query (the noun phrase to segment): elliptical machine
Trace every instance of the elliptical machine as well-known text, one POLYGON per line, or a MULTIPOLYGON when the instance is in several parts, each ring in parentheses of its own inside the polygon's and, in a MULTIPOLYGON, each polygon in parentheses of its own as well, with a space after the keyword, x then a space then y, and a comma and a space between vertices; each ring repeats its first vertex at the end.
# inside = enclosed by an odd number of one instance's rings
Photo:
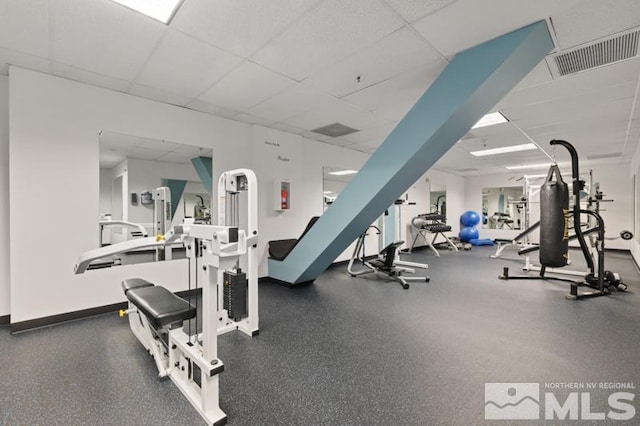
POLYGON ((548 190, 544 201, 541 193, 540 248, 540 259, 541 267, 539 276, 509 276, 509 268, 505 267, 499 279, 549 279, 561 281, 566 281, 570 283, 570 293, 565 296, 571 300, 609 295, 612 289, 623 291, 627 290, 627 285, 623 283, 617 273, 605 270, 605 228, 604 221, 598 212, 580 208, 580 191, 584 189, 585 183, 579 176, 579 165, 577 152, 569 142, 562 140, 551 140, 550 145, 559 145, 565 147, 570 153, 572 165, 572 192, 574 199, 573 210, 568 209, 568 191, 567 184, 563 182, 557 165, 552 165, 547 178, 548 190), (569 219, 573 219, 573 228, 588 267, 588 272, 582 281, 574 281, 569 279, 545 276, 546 268, 566 266, 568 249, 569 233, 569 219), (587 234, 581 227, 581 214, 589 215, 595 222, 595 233, 591 228, 587 234), (591 240, 594 253, 589 249, 585 236, 591 240), (579 292, 579 287, 590 287, 591 291, 579 292), (554 173, 556 181, 552 181, 554 173))

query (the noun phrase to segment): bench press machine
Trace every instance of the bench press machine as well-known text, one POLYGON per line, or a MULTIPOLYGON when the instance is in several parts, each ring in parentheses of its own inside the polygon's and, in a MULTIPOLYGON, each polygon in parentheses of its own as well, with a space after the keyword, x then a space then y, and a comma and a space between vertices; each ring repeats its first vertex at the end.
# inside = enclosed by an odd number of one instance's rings
POLYGON ((161 377, 169 377, 209 425, 225 425, 227 418, 219 406, 218 376, 224 369, 224 364, 217 356, 217 335, 237 329, 251 336, 258 335, 257 240, 257 181, 254 173, 246 168, 223 173, 219 181, 218 225, 200 225, 191 223, 175 226, 164 237, 133 240, 86 252, 79 258, 75 273, 84 273, 93 260, 132 249, 132 243, 144 247, 159 247, 181 241, 185 246, 188 260, 202 257, 202 268, 195 273, 202 273, 202 332, 195 335, 186 334, 182 323, 197 316, 195 307, 163 287, 154 285, 145 280, 138 278, 124 280, 122 286, 130 306, 124 313, 129 314, 129 322, 133 333, 153 357, 161 377), (238 194, 246 190, 248 197, 247 229, 238 229, 238 194), (241 260, 245 269, 241 270, 241 260))

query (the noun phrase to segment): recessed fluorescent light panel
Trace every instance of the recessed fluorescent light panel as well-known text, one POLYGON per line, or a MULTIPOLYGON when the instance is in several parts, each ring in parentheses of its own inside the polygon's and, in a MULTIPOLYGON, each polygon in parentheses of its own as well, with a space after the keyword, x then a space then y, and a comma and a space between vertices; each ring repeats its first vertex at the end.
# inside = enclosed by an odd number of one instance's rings
POLYGON ((497 112, 488 113, 477 122, 472 128, 473 129, 494 125, 504 123, 509 121, 499 111, 495 111, 497 112))
POLYGON ((183 0, 111 0, 133 10, 148 16, 165 24, 169 23, 183 0))
POLYGON ((341 170, 339 171, 329 172, 328 174, 339 176, 355 174, 358 172, 354 170, 341 170))
POLYGON ((483 156, 495 155, 499 154, 515 152, 538 149, 536 145, 532 143, 526 143, 528 144, 523 144, 503 147, 470 152, 470 154, 478 157, 483 156))
POLYGON ((512 170, 533 169, 541 169, 550 167, 552 163, 543 163, 539 164, 522 165, 512 166, 506 166, 504 167, 508 170, 512 170))

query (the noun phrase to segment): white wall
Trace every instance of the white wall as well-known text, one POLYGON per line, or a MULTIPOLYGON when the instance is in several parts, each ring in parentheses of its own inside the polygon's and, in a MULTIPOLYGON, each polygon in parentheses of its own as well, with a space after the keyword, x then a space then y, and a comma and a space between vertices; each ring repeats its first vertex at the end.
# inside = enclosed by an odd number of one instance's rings
POLYGON ((10 284, 9 239, 7 238, 10 229, 9 224, 9 136, 9 103, 8 80, 7 76, 0 75, 0 235, 4 236, 0 240, 0 316, 10 315, 10 284))
MULTIPOLYGON (((628 172, 630 165, 627 163, 623 164, 593 166, 582 166, 584 170, 593 169, 593 180, 600 183, 600 189, 603 193, 605 199, 613 199, 612 203, 601 203, 600 207, 601 211, 600 213, 605 223, 606 238, 617 237, 622 230, 633 230, 633 189, 631 173, 628 172)), ((614 249, 631 250, 632 246, 632 241, 626 241, 619 238, 613 240, 606 240, 605 247, 614 249)))
POLYGON ((633 197, 632 209, 631 213, 633 217, 633 226, 634 238, 630 241, 632 255, 637 265, 640 265, 640 149, 636 148, 636 151, 630 166, 629 174, 630 178, 635 178, 635 193, 633 197))
POLYGON ((201 113, 30 71, 11 67, 9 80, 10 160, 10 254, 11 309, 12 323, 124 301, 119 285, 121 279, 143 276, 176 291, 186 288, 181 261, 126 266, 73 275, 73 267, 79 254, 97 246, 96 222, 99 215, 99 159, 98 130, 105 129, 127 134, 192 144, 213 149, 215 180, 220 171, 241 167, 251 167, 250 149, 251 131, 250 126, 201 113), (46 235, 40 232, 33 232, 33 224, 42 224, 42 206, 56 206, 56 226, 47 227, 46 235))
MULTIPOLYGON (((9 104, 10 113, 11 175, 10 194, 11 208, 12 225, 10 236, 11 264, 11 322, 17 322, 124 301, 119 282, 123 279, 142 276, 175 291, 186 289, 184 261, 141 264, 91 271, 81 275, 73 275, 73 267, 79 254, 97 246, 96 222, 105 203, 99 196, 100 185, 98 129, 200 146, 213 149, 214 192, 220 172, 237 168, 255 169, 259 182, 260 277, 266 275, 266 246, 268 239, 297 238, 311 217, 322 213, 322 165, 328 165, 359 169, 369 155, 305 139, 300 136, 258 126, 251 126, 201 113, 18 68, 11 68, 10 90, 13 95, 9 104), (282 177, 292 179, 292 210, 281 213, 274 210, 274 179, 282 177), (45 241, 41 233, 32 233, 32 224, 42 222, 41 205, 56 206, 56 226, 49 229, 45 241), (41 191, 45 183, 49 191, 41 191), (39 267, 33 268, 36 258, 39 267)), ((131 186, 134 178, 127 173, 128 180, 125 191, 127 200, 130 192, 141 192, 131 186)), ((164 173, 162 177, 185 178, 164 173)))
MULTIPOLYGON (((369 156, 366 154, 306 139, 301 136, 255 125, 252 132, 253 145, 252 149, 253 169, 256 173, 259 184, 259 222, 260 236, 259 241, 260 265, 259 276, 267 275, 266 265, 267 253, 266 247, 268 240, 298 238, 303 231, 311 217, 321 215, 323 211, 323 165, 358 170, 369 156), (276 180, 282 178, 291 179, 291 210, 280 212, 275 210, 277 194, 275 187, 276 180)), ((349 258, 353 249, 349 247, 337 260, 344 260, 349 258)))

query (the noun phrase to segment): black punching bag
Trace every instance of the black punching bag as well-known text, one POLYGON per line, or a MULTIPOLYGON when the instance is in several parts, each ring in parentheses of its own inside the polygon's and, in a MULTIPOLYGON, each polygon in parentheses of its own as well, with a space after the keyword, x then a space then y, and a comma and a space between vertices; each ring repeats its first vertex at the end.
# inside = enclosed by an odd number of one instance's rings
POLYGON ((557 165, 552 165, 549 171, 545 181, 540 190, 540 242, 539 259, 542 266, 549 267, 561 267, 567 265, 568 255, 568 250, 569 228, 568 219, 570 214, 569 209, 569 197, 568 186, 562 179, 560 171, 557 165))

